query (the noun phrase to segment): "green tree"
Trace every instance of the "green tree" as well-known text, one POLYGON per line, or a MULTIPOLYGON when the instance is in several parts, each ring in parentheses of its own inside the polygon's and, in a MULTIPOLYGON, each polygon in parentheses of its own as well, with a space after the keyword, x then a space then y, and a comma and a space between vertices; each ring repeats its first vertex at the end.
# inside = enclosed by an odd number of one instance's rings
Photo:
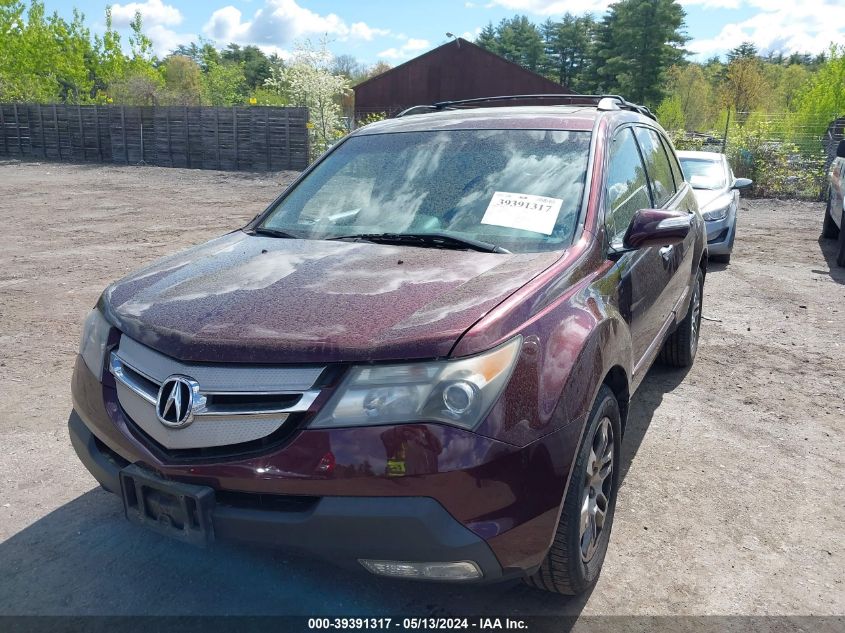
POLYGON ((685 52, 682 47, 688 39, 684 34, 685 10, 674 0, 620 0, 611 5, 597 32, 594 76, 598 85, 603 91, 618 92, 633 100, 650 105, 659 104, 664 94, 664 79, 667 68, 682 62, 685 52))
POLYGON ((481 31, 475 40, 475 44, 494 53, 499 54, 499 50, 496 29, 490 21, 481 31))
POLYGON ((102 37, 95 36, 96 62, 94 88, 97 100, 108 100, 107 87, 117 81, 125 75, 128 60, 122 50, 120 34, 113 28, 111 8, 106 6, 105 17, 105 31, 102 37))
POLYGON ((143 30, 142 13, 137 9, 130 24, 131 34, 130 33, 129 40, 133 61, 150 63, 154 60, 152 40, 144 34, 143 30))
POLYGON ((546 60, 544 74, 555 81, 577 92, 587 92, 591 90, 587 76, 596 22, 590 14, 579 17, 567 12, 560 21, 547 20, 542 26, 541 30, 545 45, 546 60))
POLYGON ((767 83, 761 67, 761 61, 756 57, 735 57, 727 66, 724 80, 721 86, 722 101, 724 105, 735 112, 738 122, 743 122, 751 112, 760 106, 767 88, 767 83))
POLYGON ((765 108, 771 112, 794 112, 797 106, 798 97, 806 90, 812 73, 807 66, 796 64, 787 65, 774 63, 763 64, 766 85, 765 92, 765 108))
POLYGON ((263 85, 265 80, 270 77, 270 59, 258 47, 251 45, 242 47, 231 42, 222 52, 220 56, 223 61, 242 65, 246 87, 251 90, 263 85))
POLYGON ((728 64, 739 59, 756 59, 758 56, 758 50, 754 44, 749 41, 745 41, 727 53, 727 58, 728 64))
POLYGON ((845 115, 845 46, 834 46, 830 48, 825 61, 811 78, 806 89, 797 99, 796 107, 798 120, 805 129, 820 134, 826 130, 828 123, 837 117, 845 115))
POLYGON ((144 34, 142 18, 140 11, 136 11, 133 19, 130 24, 131 32, 129 39, 131 54, 126 63, 122 74, 114 79, 108 86, 109 97, 115 102, 130 105, 158 105, 165 84, 162 69, 157 68, 158 61, 153 53, 153 47, 150 38, 144 34))
POLYGON ((358 79, 358 83, 381 74, 393 68, 390 64, 384 61, 379 61, 374 64, 366 68, 364 74, 358 79))
POLYGON ((698 64, 684 64, 671 67, 667 72, 666 84, 668 95, 676 99, 681 109, 686 129, 704 131, 711 128, 718 110, 712 85, 707 76, 704 67, 698 64))
POLYGON ((244 102, 247 94, 247 87, 242 64, 230 63, 219 63, 211 62, 202 76, 203 105, 228 106, 244 102))
POLYGON ((83 15, 75 10, 69 23, 55 13, 48 16, 41 1, 33 0, 27 11, 22 2, 5 0, 0 5, 0 93, 4 100, 51 102, 59 101, 82 103, 90 101, 95 91, 91 65, 96 57, 89 30, 85 27, 83 15))
POLYGON ((686 123, 682 106, 678 96, 673 95, 665 97, 656 110, 655 114, 658 120, 665 129, 670 130, 681 130, 685 129, 686 123))
POLYGON ((191 58, 180 55, 172 55, 164 61, 165 96, 164 101, 173 105, 194 106, 200 104, 202 88, 201 71, 198 64, 191 58))
POLYGON ((494 28, 492 24, 482 30, 475 43, 494 53, 535 72, 540 72, 547 64, 545 57, 545 45, 539 29, 524 16, 516 16, 509 19, 505 18, 494 28))

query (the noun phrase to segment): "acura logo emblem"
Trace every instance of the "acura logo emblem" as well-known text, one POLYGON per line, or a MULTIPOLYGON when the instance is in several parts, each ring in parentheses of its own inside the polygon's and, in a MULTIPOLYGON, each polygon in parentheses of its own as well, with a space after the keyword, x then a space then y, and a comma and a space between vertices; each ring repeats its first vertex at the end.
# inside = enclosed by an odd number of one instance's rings
POLYGON ((158 420, 164 425, 170 428, 182 428, 188 426, 193 420, 195 404, 199 396, 199 383, 185 376, 173 375, 164 380, 160 388, 156 404, 156 412, 158 420))

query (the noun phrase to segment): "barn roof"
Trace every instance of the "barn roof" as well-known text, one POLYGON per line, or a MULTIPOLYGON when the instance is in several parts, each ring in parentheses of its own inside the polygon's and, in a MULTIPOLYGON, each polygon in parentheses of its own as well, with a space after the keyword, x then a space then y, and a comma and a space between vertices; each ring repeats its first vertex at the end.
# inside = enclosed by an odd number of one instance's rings
POLYGON ((553 93, 570 94, 570 90, 565 87, 462 38, 457 38, 393 68, 355 85, 356 109, 373 110, 380 108, 395 110, 399 108, 445 100, 492 96, 503 94, 553 93))

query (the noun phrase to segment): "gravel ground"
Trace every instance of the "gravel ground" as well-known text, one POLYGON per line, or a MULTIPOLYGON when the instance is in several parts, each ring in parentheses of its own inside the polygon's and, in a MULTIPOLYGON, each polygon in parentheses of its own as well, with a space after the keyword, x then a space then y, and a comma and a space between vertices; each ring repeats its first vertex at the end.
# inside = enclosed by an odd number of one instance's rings
POLYGON ((833 243, 818 241, 823 205, 765 200, 743 202, 733 263, 712 266, 707 278, 702 340, 696 365, 687 373, 654 368, 632 401, 616 520, 603 574, 591 596, 575 600, 555 597, 518 584, 480 588, 387 581, 270 551, 219 544, 209 551, 191 549, 126 524, 118 499, 100 490, 73 454, 66 432, 70 376, 83 318, 107 283, 145 262, 235 228, 262 209, 294 174, 250 174, 158 168, 0 162, 0 217, 3 223, 0 279, 0 614, 379 614, 446 615, 469 614, 840 615, 845 613, 843 467, 845 269, 833 268, 833 243))

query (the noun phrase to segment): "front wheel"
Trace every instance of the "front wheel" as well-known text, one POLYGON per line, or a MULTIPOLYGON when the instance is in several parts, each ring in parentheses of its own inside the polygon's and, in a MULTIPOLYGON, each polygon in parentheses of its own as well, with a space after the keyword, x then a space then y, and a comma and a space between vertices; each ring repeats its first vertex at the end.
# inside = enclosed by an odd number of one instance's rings
POLYGON ((584 592, 597 582, 608 545, 615 507, 619 479, 621 452, 621 417, 618 403, 613 393, 606 385, 602 385, 591 412, 578 452, 561 514, 551 547, 539 570, 525 581, 533 587, 565 595, 576 595, 584 592))
POLYGON ((683 320, 669 336, 665 342, 658 359, 664 364, 676 367, 689 367, 693 364, 697 350, 699 339, 702 311, 702 303, 704 283, 704 272, 698 267, 692 290, 692 295, 687 313, 683 320))

